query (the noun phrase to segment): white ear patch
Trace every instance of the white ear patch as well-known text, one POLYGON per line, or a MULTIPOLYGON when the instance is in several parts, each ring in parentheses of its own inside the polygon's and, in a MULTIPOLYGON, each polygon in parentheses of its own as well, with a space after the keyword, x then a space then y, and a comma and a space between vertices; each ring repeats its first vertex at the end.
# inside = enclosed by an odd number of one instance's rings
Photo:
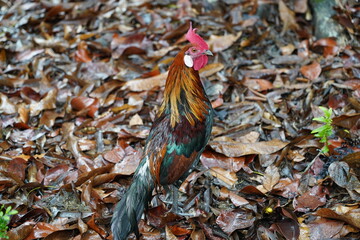
POLYGON ((184 58, 184 62, 187 67, 193 67, 194 63, 193 64, 193 60, 189 55, 185 55, 184 58))

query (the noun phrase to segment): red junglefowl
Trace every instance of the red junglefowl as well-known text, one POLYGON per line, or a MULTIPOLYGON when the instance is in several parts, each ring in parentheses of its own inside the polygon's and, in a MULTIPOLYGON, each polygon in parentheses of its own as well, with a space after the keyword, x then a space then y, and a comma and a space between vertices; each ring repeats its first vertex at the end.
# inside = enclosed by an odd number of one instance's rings
POLYGON ((111 227, 114 240, 126 239, 130 233, 134 232, 139 238, 138 223, 151 198, 153 189, 157 186, 161 185, 166 187, 174 183, 186 174, 192 167, 196 165, 210 137, 213 123, 213 110, 200 79, 198 70, 204 67, 208 61, 208 55, 212 55, 206 42, 197 34, 191 24, 185 38, 192 44, 187 45, 178 53, 170 67, 165 86, 164 98, 156 119, 153 124, 146 142, 143 158, 134 175, 132 184, 116 207, 112 219, 111 227))

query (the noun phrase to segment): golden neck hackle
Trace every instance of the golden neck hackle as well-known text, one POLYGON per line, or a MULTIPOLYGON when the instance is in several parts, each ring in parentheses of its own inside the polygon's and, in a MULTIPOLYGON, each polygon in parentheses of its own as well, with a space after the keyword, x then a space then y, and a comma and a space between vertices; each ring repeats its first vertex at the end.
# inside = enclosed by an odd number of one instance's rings
POLYGON ((184 115, 191 125, 194 125, 196 119, 200 121, 204 120, 209 107, 206 103, 207 99, 200 79, 198 71, 197 71, 184 65, 184 55, 191 45, 189 45, 182 49, 175 58, 173 63, 170 67, 168 76, 166 82, 164 94, 164 99, 159 111, 159 116, 163 114, 168 108, 170 111, 170 123, 173 128, 180 120, 180 115, 179 108, 181 104, 187 104, 188 107, 183 107, 184 111, 182 114, 184 115))

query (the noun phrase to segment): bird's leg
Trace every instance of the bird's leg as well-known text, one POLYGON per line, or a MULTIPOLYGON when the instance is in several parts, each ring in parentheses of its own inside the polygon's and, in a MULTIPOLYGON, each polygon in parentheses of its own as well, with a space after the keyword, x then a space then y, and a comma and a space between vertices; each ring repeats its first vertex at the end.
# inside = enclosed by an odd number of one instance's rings
POLYGON ((171 185, 172 199, 172 206, 169 212, 171 212, 177 215, 185 217, 191 217, 196 216, 192 213, 188 213, 183 211, 179 206, 179 201, 178 197, 179 195, 179 191, 176 187, 175 185, 171 185))
POLYGON ((170 212, 172 212, 176 214, 179 212, 178 197, 178 189, 173 185, 171 185, 172 201, 172 206, 170 210, 170 212))
POLYGON ((160 198, 162 202, 166 203, 167 204, 173 204, 173 198, 172 194, 171 187, 168 186, 170 185, 167 185, 163 186, 163 187, 165 191, 165 196, 164 196, 160 198))

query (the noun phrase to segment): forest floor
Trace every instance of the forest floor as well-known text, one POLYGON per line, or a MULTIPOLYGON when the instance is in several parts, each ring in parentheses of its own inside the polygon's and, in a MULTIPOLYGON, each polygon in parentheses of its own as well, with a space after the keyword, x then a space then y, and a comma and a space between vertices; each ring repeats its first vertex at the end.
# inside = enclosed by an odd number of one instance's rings
POLYGON ((316 39, 313 35, 313 19, 306 0, 288 1, 192 1, 89 1, 15 1, 1 0, 0 8, 0 205, 10 206, 19 212, 11 217, 8 233, 9 239, 111 239, 110 222, 113 208, 124 193, 141 158, 143 146, 162 99, 167 70, 177 52, 186 42, 184 36, 191 21, 208 43, 214 55, 200 74, 216 113, 211 139, 196 169, 181 185, 180 206, 192 215, 184 218, 168 212, 169 206, 162 202, 161 189, 154 193, 154 198, 139 225, 142 239, 343 239, 360 239, 360 48, 358 44, 360 33, 360 5, 347 3, 337 9, 336 19, 343 27, 349 41, 342 45, 333 38, 316 39), (325 125, 313 119, 324 115, 320 107, 325 107, 325 120, 332 121, 320 135, 330 134, 323 143, 311 131, 325 125))

